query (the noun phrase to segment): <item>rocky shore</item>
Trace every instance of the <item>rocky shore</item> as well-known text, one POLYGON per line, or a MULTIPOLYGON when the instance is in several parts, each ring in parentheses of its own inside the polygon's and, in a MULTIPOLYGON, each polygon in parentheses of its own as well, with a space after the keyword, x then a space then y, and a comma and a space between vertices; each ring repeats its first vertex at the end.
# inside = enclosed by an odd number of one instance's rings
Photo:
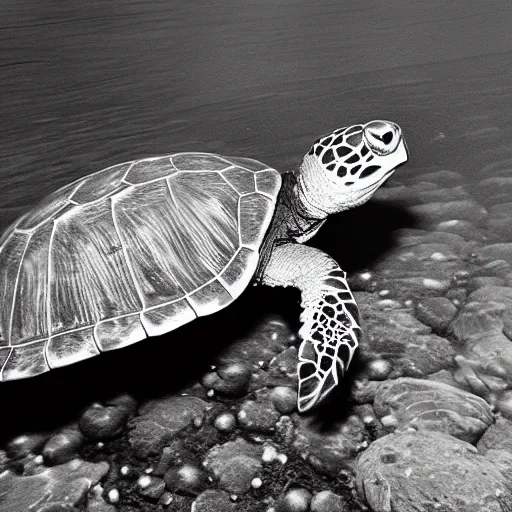
POLYGON ((405 212, 410 222, 391 231, 393 244, 366 267, 351 274, 351 285, 360 308, 365 335, 356 360, 337 397, 316 414, 299 416, 296 411, 297 326, 278 316, 267 317, 245 335, 216 354, 204 373, 175 392, 145 399, 125 392, 88 404, 75 420, 45 432, 17 432, 0 449, 0 512, 114 511, 239 512, 431 512, 512 512, 512 197, 512 159, 481 168, 479 183, 470 186, 458 172, 435 169, 398 176, 378 192, 372 202, 405 212))

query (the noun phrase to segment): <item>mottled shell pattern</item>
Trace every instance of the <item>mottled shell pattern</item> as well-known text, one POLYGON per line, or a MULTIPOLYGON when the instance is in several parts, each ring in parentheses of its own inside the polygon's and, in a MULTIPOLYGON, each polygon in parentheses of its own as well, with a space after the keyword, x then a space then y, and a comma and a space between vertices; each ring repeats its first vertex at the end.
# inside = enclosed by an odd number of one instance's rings
POLYGON ((281 180, 278 172, 255 160, 202 153, 179 153, 119 164, 83 178, 56 191, 15 223, 0 240, 0 380, 5 381, 29 377, 91 357, 102 352, 126 346, 150 336, 161 335, 195 319, 222 309, 239 296, 249 283, 257 267, 260 247, 273 215, 281 180))

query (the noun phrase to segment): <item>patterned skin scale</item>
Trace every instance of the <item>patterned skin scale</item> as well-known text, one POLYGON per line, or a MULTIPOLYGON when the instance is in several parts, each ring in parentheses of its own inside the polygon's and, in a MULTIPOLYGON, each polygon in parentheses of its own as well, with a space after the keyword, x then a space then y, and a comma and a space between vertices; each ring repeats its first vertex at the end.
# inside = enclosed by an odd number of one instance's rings
POLYGON ((298 371, 299 383, 298 410, 302 412, 312 409, 330 393, 350 363, 361 334, 358 311, 344 273, 333 259, 316 249, 301 244, 316 234, 328 215, 364 203, 408 156, 400 128, 391 122, 375 121, 364 125, 338 130, 315 142, 297 171, 283 175, 256 160, 199 153, 181 153, 119 164, 79 180, 51 194, 40 205, 20 218, 0 239, 0 380, 5 381, 29 377, 173 330, 197 318, 223 309, 239 296, 251 281, 272 286, 295 286, 301 290, 303 309, 298 371))

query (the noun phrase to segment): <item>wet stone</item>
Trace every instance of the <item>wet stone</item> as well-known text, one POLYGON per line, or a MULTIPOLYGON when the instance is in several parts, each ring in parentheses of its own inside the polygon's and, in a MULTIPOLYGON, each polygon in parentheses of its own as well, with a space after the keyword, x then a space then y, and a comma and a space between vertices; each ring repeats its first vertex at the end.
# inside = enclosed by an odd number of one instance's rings
POLYGON ((502 417, 497 417, 495 423, 490 426, 484 433, 478 442, 477 447, 480 453, 484 454, 489 450, 493 449, 498 450, 506 450, 512 454, 512 421, 502 417))
POLYGON ((368 502, 372 510, 379 511, 408 512, 418 509, 417 505, 421 503, 422 510, 438 510, 440 502, 447 511, 472 511, 501 512, 512 509, 512 484, 495 462, 478 453, 475 447, 470 444, 440 432, 408 432, 391 434, 374 441, 366 451, 359 457, 356 467, 356 481, 359 492, 368 502))
POLYGON ((420 192, 419 195, 420 198, 423 203, 441 202, 445 202, 463 200, 467 199, 471 197, 470 195, 464 186, 456 186, 458 187, 445 188, 441 188, 434 190, 420 192))
POLYGON ((449 219, 451 220, 442 221, 434 226, 435 230, 458 235, 469 241, 481 241, 485 239, 485 231, 475 225, 475 223, 467 220, 455 219, 449 219))
POLYGON ((419 222, 425 226, 434 225, 444 221, 457 220, 464 220, 479 223, 487 219, 488 214, 487 210, 479 203, 471 199, 460 200, 445 202, 435 202, 419 205, 412 206, 408 209, 413 215, 417 216, 419 222))
POLYGON ((444 297, 424 297, 415 305, 415 314, 417 319, 424 324, 430 327, 436 332, 444 333, 457 312, 457 307, 448 299, 444 297))
POLYGON ((46 443, 42 451, 43 458, 46 465, 51 466, 65 463, 77 457, 77 453, 84 441, 84 437, 77 426, 72 426, 62 430, 58 433, 51 436, 46 443))
POLYGON ((231 501, 230 496, 227 492, 219 490, 208 489, 201 493, 192 504, 191 512, 234 512, 237 510, 238 504, 231 501))
POLYGON ((344 466, 347 460, 351 459, 357 454, 366 438, 366 429, 362 420, 356 415, 351 415, 341 422, 334 425, 326 432, 314 417, 309 417, 294 415, 293 419, 296 426, 293 448, 304 458, 315 458, 319 464, 319 469, 327 474, 337 474, 344 466))
POLYGON ((512 176, 508 177, 502 177, 496 176, 487 178, 479 182, 476 187, 478 197, 481 197, 484 202, 490 205, 509 200, 512 195, 512 176))
POLYGON ((130 423, 129 438, 130 443, 137 457, 145 458, 149 455, 156 455, 168 441, 172 439, 177 433, 191 425, 196 418, 203 418, 208 403, 194 396, 176 396, 150 401, 139 410, 140 415, 132 419, 130 423))
POLYGON ((405 378, 401 378, 385 382, 380 385, 374 401, 374 409, 379 418, 393 417, 397 429, 402 431, 408 428, 424 431, 424 430, 442 432, 468 442, 475 442, 478 438, 493 422, 493 416, 490 406, 481 398, 461 390, 442 383, 419 379, 405 378))
POLYGON ((276 411, 269 398, 265 398, 257 401, 249 400, 243 402, 237 415, 238 422, 243 429, 251 432, 270 433, 274 431, 276 422, 279 420, 280 415, 278 411, 276 411))
POLYGON ((310 508, 311 512, 347 512, 349 511, 348 507, 342 497, 329 490, 324 490, 314 495, 311 501, 310 508))
POLYGON ((17 436, 9 441, 6 445, 5 449, 8 456, 12 459, 16 459, 24 457, 32 453, 36 453, 43 447, 49 436, 49 434, 43 433, 28 433, 17 436))
POLYGON ((493 260, 503 260, 512 265, 512 245, 511 241, 506 243, 498 243, 487 245, 475 250, 476 257, 482 260, 492 259, 493 260))
POLYGON ((128 418, 129 412, 126 408, 119 406, 103 406, 99 404, 93 404, 85 410, 80 419, 79 423, 80 429, 87 438, 94 440, 101 440, 114 438, 120 434, 125 426, 126 422, 128 418))
POLYGON ((308 512, 311 498, 311 494, 308 490, 301 488, 294 489, 291 489, 285 493, 282 497, 279 498, 276 504, 276 512, 308 512))
POLYGON ((171 468, 164 474, 165 487, 169 490, 178 494, 192 496, 196 496, 207 487, 208 483, 206 472, 198 465, 188 462, 184 462, 184 463, 171 468))
POLYGON ((220 488, 228 492, 239 495, 251 490, 251 481, 261 472, 261 458, 263 451, 262 447, 251 444, 240 438, 212 448, 209 452, 204 463, 205 467, 212 472, 220 488))
POLYGON ((213 371, 206 374, 202 379, 202 383, 206 388, 211 389, 221 394, 229 396, 242 396, 247 390, 251 377, 252 372, 251 368, 244 364, 239 363, 231 363, 218 367, 213 371))
POLYGON ((500 277, 488 276, 483 276, 479 277, 473 277, 468 281, 467 286, 467 291, 471 293, 472 292, 480 288, 487 286, 501 286, 505 285, 506 281, 500 277))
POLYGON ((157 501, 161 497, 165 490, 165 483, 163 479, 149 475, 144 475, 139 478, 137 485, 137 491, 139 495, 150 501, 157 501))
POLYGON ((95 463, 85 462, 77 459, 67 463, 47 469, 33 476, 17 476, 8 471, 0 475, 1 512, 14 512, 29 511, 38 512, 47 510, 51 507, 69 507, 62 510, 69 510, 83 501, 90 487, 99 482, 107 473, 109 469, 109 464, 105 462, 95 463))
POLYGON ((472 277, 488 276, 493 277, 506 278, 512 270, 512 265, 503 260, 491 260, 479 268, 472 272, 472 277))
POLYGON ((271 395, 271 399, 273 404, 277 411, 283 414, 289 414, 296 409, 297 401, 297 391, 288 387, 282 386, 278 386, 272 390, 271 395))

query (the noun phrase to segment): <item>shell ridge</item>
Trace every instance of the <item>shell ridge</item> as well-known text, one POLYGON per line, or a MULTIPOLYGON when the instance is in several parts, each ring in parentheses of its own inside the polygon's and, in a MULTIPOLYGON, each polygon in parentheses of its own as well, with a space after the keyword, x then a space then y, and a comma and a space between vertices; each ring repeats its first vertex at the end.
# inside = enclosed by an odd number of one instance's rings
POLYGON ((46 300, 46 307, 47 329, 47 342, 45 343, 44 354, 45 359, 47 367, 52 368, 49 364, 49 356, 48 352, 50 343, 52 329, 52 325, 51 321, 52 317, 51 306, 51 282, 52 260, 52 248, 54 236, 56 229, 56 221, 52 220, 53 224, 49 242, 48 250, 47 269, 47 277, 46 300))
POLYGON ((13 292, 11 304, 11 310, 9 320, 9 324, 7 327, 7 338, 8 344, 12 346, 12 326, 13 322, 14 312, 16 301, 16 296, 22 267, 26 252, 28 248, 29 243, 32 237, 32 234, 30 234, 25 242, 25 246, 19 263, 15 283, 13 288, 13 292))
MULTIPOLYGON (((115 202, 114 197, 110 197, 111 205, 111 211, 113 222, 114 228, 119 239, 124 258, 133 283, 142 306, 142 310, 143 312, 146 308, 143 294, 141 290, 140 284, 137 280, 134 271, 128 254, 126 248, 118 223, 115 212, 115 202)), ((143 324, 142 324, 145 331, 147 332, 143 324)), ((141 324, 142 322, 142 316, 141 318, 141 324)))

